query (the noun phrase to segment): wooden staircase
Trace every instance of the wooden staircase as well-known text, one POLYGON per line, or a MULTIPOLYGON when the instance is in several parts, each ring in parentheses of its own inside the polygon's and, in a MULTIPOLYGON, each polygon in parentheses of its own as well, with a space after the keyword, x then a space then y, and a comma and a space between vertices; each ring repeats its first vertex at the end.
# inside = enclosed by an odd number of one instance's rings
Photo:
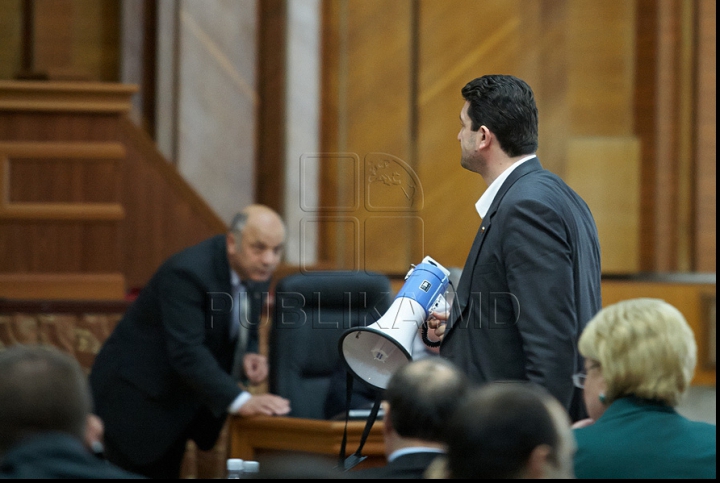
MULTIPOLYGON (((135 86, 103 83, 33 81, 0 81, 0 350, 16 343, 51 345, 74 356, 88 372, 97 351, 129 305, 128 292, 142 287, 167 256, 226 229, 226 225, 158 151, 152 139, 128 118, 131 97, 137 90, 135 86)), ((227 444, 226 429, 214 450, 198 451, 190 441, 183 465, 183 478, 223 478, 227 444)))
POLYGON ((75 82, 2 81, 0 87, 0 298, 21 299, 105 300, 122 299, 128 289, 143 286, 162 261, 173 253, 225 229, 224 223, 157 150, 153 141, 127 117, 136 86, 119 84, 75 82))

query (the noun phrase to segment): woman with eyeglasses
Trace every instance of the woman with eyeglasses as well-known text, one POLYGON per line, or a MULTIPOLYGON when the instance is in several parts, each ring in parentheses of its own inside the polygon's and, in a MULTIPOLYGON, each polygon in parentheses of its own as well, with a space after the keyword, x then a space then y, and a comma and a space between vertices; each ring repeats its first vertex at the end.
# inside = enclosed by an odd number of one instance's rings
POLYGON ((575 458, 575 473, 578 478, 716 478, 716 426, 689 420, 677 413, 674 408, 688 388, 695 369, 697 349, 693 333, 682 314, 674 307, 664 301, 655 299, 633 299, 614 304, 602 310, 588 323, 579 340, 579 351, 585 358, 585 372, 573 376, 575 385, 584 388, 584 398, 590 419, 574 425, 578 449, 575 458))

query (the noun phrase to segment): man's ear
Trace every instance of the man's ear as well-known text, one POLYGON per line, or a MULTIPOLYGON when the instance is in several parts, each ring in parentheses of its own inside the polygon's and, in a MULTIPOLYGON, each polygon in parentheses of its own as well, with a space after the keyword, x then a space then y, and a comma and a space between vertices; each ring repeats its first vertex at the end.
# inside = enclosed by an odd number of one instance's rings
POLYGON ((548 444, 542 444, 533 449, 528 459, 524 477, 532 479, 540 479, 545 477, 545 466, 552 464, 549 460, 552 450, 548 444))
POLYGON ((482 125, 478 130, 475 138, 476 142, 476 150, 481 150, 490 146, 490 141, 493 135, 485 125, 482 125))

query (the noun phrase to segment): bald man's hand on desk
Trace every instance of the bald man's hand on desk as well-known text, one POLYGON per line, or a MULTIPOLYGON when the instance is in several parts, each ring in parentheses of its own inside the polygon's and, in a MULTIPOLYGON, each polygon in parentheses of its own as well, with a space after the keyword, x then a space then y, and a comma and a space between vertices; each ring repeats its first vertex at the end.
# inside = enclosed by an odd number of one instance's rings
POLYGON ((239 415, 244 417, 262 415, 272 416, 274 415, 279 416, 288 414, 291 408, 289 400, 273 394, 262 394, 253 396, 242 405, 238 412, 239 415))

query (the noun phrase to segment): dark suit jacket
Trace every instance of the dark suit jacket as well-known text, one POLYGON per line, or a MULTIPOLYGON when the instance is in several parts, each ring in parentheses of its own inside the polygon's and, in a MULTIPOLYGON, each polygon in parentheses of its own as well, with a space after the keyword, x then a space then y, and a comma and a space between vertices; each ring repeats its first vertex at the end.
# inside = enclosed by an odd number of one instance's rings
POLYGON ((125 471, 92 455, 77 439, 67 434, 56 432, 33 436, 9 449, 0 461, 0 479, 118 479, 139 478, 143 477, 125 471))
MULTIPOLYGON (((235 341, 229 339, 229 326, 231 322, 231 282, 224 235, 218 235, 171 257, 160 267, 104 344, 94 363, 90 377, 96 412, 105 422, 105 438, 131 461, 139 465, 153 463, 174 442, 184 436, 193 439, 202 450, 212 448, 226 417, 227 407, 241 391, 230 375, 235 341)), ((247 284, 251 321, 258 321, 267 284, 247 284)), ((248 338, 257 340, 257 323, 248 338)))
POLYGON ((580 390, 574 390, 571 376, 583 366, 577 348, 577 341, 585 325, 601 308, 600 285, 600 252, 596 226, 586 203, 558 177, 543 168, 535 157, 515 169, 502 185, 480 226, 463 270, 440 353, 459 367, 477 384, 500 380, 530 380, 548 389, 578 419, 583 416, 584 409, 580 390))
POLYGON ((422 451, 415 453, 410 453, 400 456, 382 467, 364 469, 348 473, 349 476, 354 479, 402 479, 407 478, 418 479, 422 478, 424 473, 428 467, 436 457, 440 456, 440 452, 422 451))
POLYGON ((692 421, 680 415, 672 407, 634 397, 624 397, 613 402, 596 422, 590 426, 574 430, 578 448, 574 459, 576 477, 581 478, 618 478, 641 479, 671 478, 675 479, 716 478, 716 425, 692 421))

